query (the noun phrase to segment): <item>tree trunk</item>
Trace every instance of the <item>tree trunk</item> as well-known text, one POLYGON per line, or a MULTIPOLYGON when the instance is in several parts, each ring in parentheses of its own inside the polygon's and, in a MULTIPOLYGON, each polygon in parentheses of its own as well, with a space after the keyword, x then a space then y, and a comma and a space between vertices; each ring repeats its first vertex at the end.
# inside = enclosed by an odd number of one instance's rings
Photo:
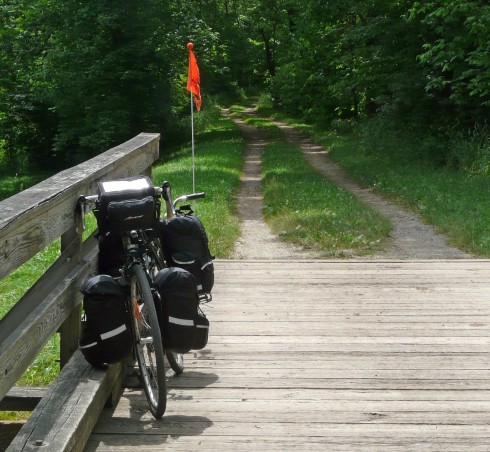
POLYGON ((260 28, 260 32, 262 36, 264 42, 265 54, 266 66, 268 71, 272 78, 275 76, 275 64, 273 54, 271 49, 270 40, 266 35, 264 30, 260 28))

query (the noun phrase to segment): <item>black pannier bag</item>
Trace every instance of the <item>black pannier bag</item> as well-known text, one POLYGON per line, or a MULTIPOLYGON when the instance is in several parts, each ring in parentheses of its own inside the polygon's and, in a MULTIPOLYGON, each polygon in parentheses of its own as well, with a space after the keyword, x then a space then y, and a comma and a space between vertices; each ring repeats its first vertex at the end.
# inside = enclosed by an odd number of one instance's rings
POLYGON ((128 290, 121 286, 115 279, 108 275, 99 275, 89 279, 82 285, 81 290, 84 296, 83 303, 85 314, 85 319, 82 323, 82 330, 79 344, 82 353, 88 362, 97 367, 121 361, 130 354, 132 347, 128 322, 128 317, 126 300, 129 295, 128 290))
POLYGON ((187 270, 193 274, 196 279, 199 293, 210 293, 214 284, 214 268, 213 261, 214 257, 210 254, 207 235, 204 226, 197 216, 190 214, 180 214, 167 221, 163 231, 163 246, 166 262, 168 267, 179 267, 187 270))
POLYGON ((99 201, 94 212, 96 216, 100 232, 103 233, 110 231, 117 232, 129 231, 135 229, 147 229, 153 227, 158 219, 160 214, 160 203, 155 196, 155 191, 151 180, 146 176, 138 176, 125 179, 99 182, 99 201))
POLYGON ((97 235, 99 249, 98 258, 98 273, 112 276, 113 277, 121 277, 120 269, 124 266, 125 256, 121 233, 117 232, 107 232, 97 235))
POLYGON ((198 350, 203 348, 207 345, 209 329, 209 322, 205 316, 200 310, 195 278, 190 272, 178 267, 173 267, 160 270, 155 278, 155 285, 160 296, 161 304, 161 311, 160 320, 163 337, 164 347, 169 350, 180 353, 185 353, 191 350, 198 350))

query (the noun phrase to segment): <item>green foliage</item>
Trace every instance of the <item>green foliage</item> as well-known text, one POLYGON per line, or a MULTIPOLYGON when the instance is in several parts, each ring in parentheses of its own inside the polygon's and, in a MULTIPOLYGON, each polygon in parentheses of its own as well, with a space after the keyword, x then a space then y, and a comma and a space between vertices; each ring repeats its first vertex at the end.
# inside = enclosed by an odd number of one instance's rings
POLYGON ((59 118, 58 130, 54 143, 54 150, 58 159, 69 158, 68 163, 74 163, 101 152, 145 130, 159 130, 165 125, 164 99, 168 98, 168 81, 164 72, 168 62, 162 53, 157 52, 160 22, 166 12, 158 1, 151 0, 140 1, 126 0, 115 4, 109 1, 85 2, 76 5, 62 1, 52 1, 49 13, 55 25, 51 30, 51 47, 44 58, 42 76, 56 87, 47 94, 59 118))
POLYGON ((256 106, 258 113, 270 111, 274 106, 273 99, 271 95, 267 93, 261 93, 257 101, 257 106, 256 106))
MULTIPOLYGON (((220 116, 216 108, 211 106, 207 111, 196 114, 198 128, 196 136, 196 190, 206 191, 206 199, 192 202, 193 207, 206 226, 209 235, 211 251, 218 257, 225 258, 230 256, 235 242, 240 232, 240 226, 234 214, 236 210, 234 195, 240 180, 240 170, 242 166, 245 147, 240 134, 233 122, 220 116)), ((0 292, 2 296, 0 307, 0 319, 4 316, 11 308, 60 255, 60 242, 56 241, 0 282, 0 292)), ((192 192, 191 151, 187 146, 174 153, 170 159, 155 166, 153 172, 154 184, 161 184, 165 179, 171 182, 174 196, 192 192)), ((43 349, 35 361, 20 379, 18 384, 38 386, 50 384, 59 374, 59 336, 55 335, 43 349)), ((88 231, 84 234, 84 238, 97 227, 92 213, 87 219, 88 231)), ((19 418, 18 414, 9 413, 1 415, 2 419, 19 418)))
MULTIPOLYGON (((187 42, 193 41, 201 72, 201 85, 205 110, 210 96, 219 95, 223 102, 230 102, 247 90, 266 87, 271 100, 287 112, 338 130, 355 127, 355 121, 376 116, 423 131, 430 137, 446 138, 448 131, 455 136, 471 134, 471 129, 484 127, 490 112, 490 62, 488 58, 490 35, 490 6, 483 0, 416 1, 412 0, 331 1, 305 0, 300 5, 292 0, 192 0, 187 2, 151 0, 96 1, 72 2, 57 0, 15 0, 0 5, 0 152, 4 169, 10 174, 22 175, 28 165, 53 170, 86 159, 143 131, 161 132, 163 146, 177 143, 187 135, 189 95, 185 89, 187 72, 187 42)), ((463 146, 456 152, 450 146, 444 156, 435 153, 433 161, 466 167, 469 156, 461 157, 463 146)))
MULTIPOLYGON (((0 305, 0 318, 2 318, 11 308, 40 277, 58 257, 60 252, 60 242, 56 241, 37 254, 27 262, 7 277, 0 281, 0 293, 2 296, 2 302, 0 305)), ((36 359, 19 380, 17 384, 22 385, 40 386, 47 385, 55 379, 59 372, 59 336, 55 334, 46 345, 36 359)))
POLYGON ((460 169, 469 174, 474 175, 490 177, 490 132, 487 127, 477 125, 473 128, 466 131, 459 131, 452 134, 448 140, 447 146, 448 162, 448 166, 453 168, 460 169))
POLYGON ((236 8, 228 8, 221 2, 204 6, 195 1, 184 4, 176 1, 142 0, 70 2, 56 0, 20 0, 0 5, 0 67, 7 69, 0 72, 0 153, 4 155, 10 173, 18 173, 30 164, 52 169, 65 167, 86 159, 143 131, 162 133, 162 143, 176 142, 185 131, 176 126, 182 117, 188 115, 188 94, 185 89, 188 57, 187 42, 193 41, 201 70, 204 106, 212 91, 230 94, 238 89, 236 74, 246 69, 246 53, 228 50, 235 44, 245 50, 247 38, 233 26, 240 17, 236 8), (232 35, 233 44, 221 38, 220 31, 232 35), (237 62, 238 71, 231 72, 230 62, 237 62))
POLYGON ((424 51, 417 57, 429 70, 426 88, 428 92, 447 97, 449 103, 456 106, 462 115, 470 116, 473 120, 478 119, 478 115, 488 112, 487 108, 490 104, 490 61, 488 57, 490 37, 490 6, 487 1, 479 0, 465 1, 453 0, 442 3, 433 1, 423 2, 416 2, 411 11, 413 20, 419 20, 432 31, 430 39, 423 45, 424 51))
POLYGON ((434 224, 449 237, 454 246, 483 257, 490 257, 490 210, 488 205, 490 146, 489 131, 484 127, 476 127, 468 132, 448 131, 445 135, 437 134, 428 135, 426 131, 415 128, 405 128, 398 122, 379 116, 358 122, 355 128, 348 126, 348 133, 336 132, 319 125, 289 118, 280 112, 268 113, 310 135, 315 141, 330 149, 330 154, 354 179, 415 210, 430 223, 434 224), (440 161, 446 162, 442 167, 440 161))
MULTIPOLYGON (((483 0, 438 2, 432 1, 342 1, 322 2, 310 0, 303 3, 301 9, 294 12, 294 27, 280 39, 284 44, 278 51, 277 71, 271 85, 271 93, 276 104, 289 113, 300 116, 315 123, 342 129, 346 122, 352 128, 352 121, 377 115, 392 125, 418 130, 440 141, 447 141, 448 136, 457 135, 485 123, 489 115, 490 73, 488 54, 490 7, 483 0)), ((432 155, 434 163, 458 162, 447 152, 432 155)))
POLYGON ((51 174, 44 172, 39 172, 39 171, 29 175, 22 175, 6 176, 2 177, 2 182, 0 186, 0 201, 9 197, 29 187, 38 183, 47 178, 51 174))

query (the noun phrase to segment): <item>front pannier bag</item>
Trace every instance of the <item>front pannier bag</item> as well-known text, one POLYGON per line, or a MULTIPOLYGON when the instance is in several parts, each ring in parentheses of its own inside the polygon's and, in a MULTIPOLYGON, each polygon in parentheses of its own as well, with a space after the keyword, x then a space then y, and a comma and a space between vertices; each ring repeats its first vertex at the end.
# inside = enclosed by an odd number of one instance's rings
POLYGON ((153 227, 158 219, 160 214, 160 204, 155 195, 155 191, 151 180, 146 176, 135 176, 127 179, 99 182, 99 201, 95 213, 101 234, 109 231, 116 232, 122 232, 137 229, 147 229, 153 227))
POLYGON ((126 310, 126 300, 129 295, 127 289, 118 284, 116 280, 108 275, 98 275, 87 280, 82 286, 81 291, 84 295, 83 306, 85 312, 80 341, 80 349, 86 360, 92 365, 97 367, 121 361, 128 356, 131 351, 132 347, 128 323, 128 314, 126 310))
POLYGON ((214 284, 214 266, 212 262, 214 258, 210 253, 208 243, 208 238, 204 226, 197 216, 190 214, 178 215, 170 219, 165 226, 163 236, 163 245, 166 262, 168 267, 179 267, 187 270, 192 273, 196 280, 199 292, 210 293, 214 284))
POLYGON ((100 274, 109 275, 113 277, 121 277, 121 270, 125 261, 125 253, 123 245, 121 232, 106 232, 98 235, 98 246, 99 250, 98 257, 98 273, 100 274))
POLYGON ((191 350, 198 350, 204 348, 207 344, 209 328, 209 322, 202 312, 200 311, 195 279, 191 273, 181 268, 175 267, 162 269, 156 276, 155 285, 160 295, 160 299, 162 304, 161 327, 163 334, 164 347, 169 350, 180 353, 185 353, 191 350))

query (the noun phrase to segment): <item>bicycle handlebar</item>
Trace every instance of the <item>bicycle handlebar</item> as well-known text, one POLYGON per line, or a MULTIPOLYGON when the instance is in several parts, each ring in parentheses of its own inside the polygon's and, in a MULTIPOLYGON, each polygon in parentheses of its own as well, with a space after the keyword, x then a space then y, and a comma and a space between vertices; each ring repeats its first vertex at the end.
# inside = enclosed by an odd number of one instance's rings
MULTIPOLYGON (((164 182, 161 187, 155 187, 155 196, 161 196, 165 200, 167 213, 167 218, 169 219, 175 215, 175 207, 181 202, 203 198, 206 196, 205 192, 202 192, 185 195, 179 197, 174 201, 172 201, 170 182, 164 182)), ((77 201, 76 211, 80 216, 81 229, 82 233, 86 229, 85 224, 86 206, 90 203, 94 203, 99 200, 99 195, 88 195, 90 196, 80 195, 77 201)))
POLYGON ((205 196, 205 192, 201 192, 199 193, 195 193, 187 195, 184 195, 179 197, 173 202, 173 206, 176 207, 176 205, 180 202, 184 202, 184 201, 197 199, 204 198, 205 196))

